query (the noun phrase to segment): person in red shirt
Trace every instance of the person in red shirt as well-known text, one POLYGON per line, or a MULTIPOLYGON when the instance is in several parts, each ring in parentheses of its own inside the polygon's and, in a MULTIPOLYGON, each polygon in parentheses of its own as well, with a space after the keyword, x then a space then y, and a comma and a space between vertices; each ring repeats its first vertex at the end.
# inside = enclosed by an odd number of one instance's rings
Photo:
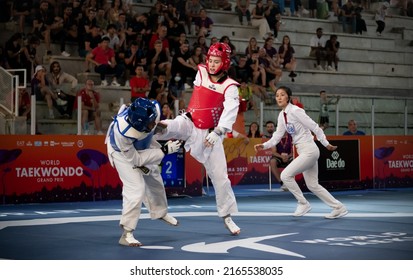
POLYGON ((135 70, 136 76, 134 76, 130 81, 131 93, 131 102, 134 102, 134 100, 140 97, 145 98, 147 97, 147 93, 150 89, 149 83, 149 79, 145 76, 143 66, 139 65, 138 65, 135 70))
POLYGON ((109 43, 110 39, 108 37, 104 37, 99 45, 95 48, 87 55, 86 60, 95 65, 95 72, 100 74, 101 82, 101 86, 106 86, 109 84, 106 80, 106 75, 115 74, 115 76, 112 81, 111 85, 116 86, 121 86, 117 81, 122 75, 123 71, 122 67, 116 63, 114 50, 109 47, 109 43))
MULTIPOLYGON (((87 80, 85 88, 81 89, 77 94, 77 96, 81 96, 81 107, 82 111, 81 115, 82 121, 83 134, 89 134, 89 130, 88 125, 89 121, 94 120, 95 129, 98 135, 103 134, 101 128, 101 118, 99 105, 100 101, 100 94, 94 90, 94 82, 91 80, 87 80)), ((77 109, 78 107, 76 98, 75 108, 77 109)))

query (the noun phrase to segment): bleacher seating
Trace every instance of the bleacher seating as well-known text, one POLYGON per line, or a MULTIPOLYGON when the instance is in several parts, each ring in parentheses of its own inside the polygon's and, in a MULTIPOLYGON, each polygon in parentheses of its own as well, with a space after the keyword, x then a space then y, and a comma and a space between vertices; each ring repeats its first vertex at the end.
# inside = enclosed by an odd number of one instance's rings
MULTIPOLYGON (((277 39, 281 41, 283 35, 288 35, 295 50, 298 63, 296 71, 298 75, 293 83, 285 71, 280 84, 291 87, 295 95, 300 96, 305 108, 314 119, 318 119, 319 101, 318 93, 322 88, 330 94, 338 94, 343 97, 339 104, 340 116, 338 127, 340 134, 345 129, 349 118, 358 119, 360 128, 368 133, 372 132, 370 128, 373 95, 379 98, 374 101, 381 106, 375 108, 375 134, 405 134, 403 111, 407 103, 408 123, 408 134, 413 132, 413 61, 413 18, 395 16, 386 20, 386 28, 381 38, 375 35, 376 24, 371 13, 367 12, 362 15, 366 22, 368 31, 359 36, 342 32, 342 27, 334 16, 326 20, 285 16, 277 39), (314 58, 309 57, 309 42, 318 27, 322 27, 326 36, 337 33, 341 48, 339 52, 340 59, 338 72, 319 71, 314 69, 314 58)), ((263 39, 258 36, 258 28, 239 24, 237 16, 234 11, 207 10, 208 15, 214 22, 212 36, 220 37, 226 35, 230 37, 238 53, 243 53, 251 36, 257 37, 259 45, 263 46, 263 39)), ((44 62, 58 60, 64 70, 76 76, 81 84, 88 78, 95 79, 95 84, 100 85, 98 74, 92 73, 84 73, 84 59, 77 56, 77 47, 69 44, 67 50, 74 55, 67 57, 53 55, 44 62)), ((110 110, 109 104, 119 102, 120 97, 129 102, 130 89, 123 87, 116 88, 95 86, 102 95, 102 109, 103 129, 106 129, 114 112, 110 110)), ((38 119, 39 127, 46 126, 50 129, 50 133, 76 133, 76 120, 50 120, 42 119, 40 114, 38 119), (53 128, 53 123, 62 124, 58 129, 53 128)), ((262 121, 276 119, 277 109, 275 105, 263 105, 262 121)), ((147 1, 134 5, 134 10, 140 12, 148 12, 153 3, 147 1)), ((328 134, 335 134, 335 114, 331 112, 330 117, 333 127, 325 132, 328 134)), ((245 116, 246 125, 256 120, 254 113, 247 112, 245 116)), ((52 52, 59 53, 57 44, 53 44, 52 52)), ((196 40, 196 36, 189 36, 191 43, 196 40)), ((39 111, 46 105, 39 103, 39 111)), ((372 3, 373 11, 377 3, 372 3)), ((44 53, 43 45, 39 53, 44 53)), ((276 43, 277 50, 280 43, 276 43)))

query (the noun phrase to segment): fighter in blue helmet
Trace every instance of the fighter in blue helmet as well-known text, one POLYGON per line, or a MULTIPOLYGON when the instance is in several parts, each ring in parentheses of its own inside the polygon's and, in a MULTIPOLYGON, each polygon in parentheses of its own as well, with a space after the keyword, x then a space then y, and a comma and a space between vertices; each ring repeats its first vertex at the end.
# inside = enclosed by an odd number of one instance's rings
POLYGON ((165 145, 161 146, 153 137, 156 126, 160 118, 160 106, 156 101, 152 101, 142 98, 138 98, 129 106, 123 105, 120 109, 109 127, 105 142, 107 146, 107 150, 110 163, 116 169, 123 184, 123 205, 120 226, 124 230, 118 244, 126 246, 140 246, 143 244, 134 238, 133 232, 136 228, 140 216, 142 203, 144 202, 150 213, 151 219, 161 219, 169 224, 174 226, 178 225, 178 221, 168 213, 168 206, 163 181, 159 169, 159 165, 166 154, 174 153, 178 151, 181 145, 181 141, 168 141, 165 145))

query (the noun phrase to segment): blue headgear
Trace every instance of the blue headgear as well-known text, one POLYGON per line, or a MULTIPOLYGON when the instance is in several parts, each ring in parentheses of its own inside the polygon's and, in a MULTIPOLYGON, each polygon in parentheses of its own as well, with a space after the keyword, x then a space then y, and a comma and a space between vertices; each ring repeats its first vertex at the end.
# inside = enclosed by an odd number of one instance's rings
POLYGON ((151 128, 148 127, 150 123, 156 122, 159 116, 159 114, 155 103, 147 99, 142 98, 138 98, 129 106, 127 114, 128 116, 127 120, 130 125, 138 131, 147 133, 151 131, 151 128))

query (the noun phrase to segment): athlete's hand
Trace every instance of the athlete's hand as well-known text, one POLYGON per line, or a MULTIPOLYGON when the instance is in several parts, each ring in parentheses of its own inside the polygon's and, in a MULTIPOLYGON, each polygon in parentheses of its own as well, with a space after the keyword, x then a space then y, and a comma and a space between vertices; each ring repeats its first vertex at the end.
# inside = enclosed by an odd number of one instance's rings
POLYGON ((214 145, 219 141, 221 140, 220 135, 219 135, 214 131, 213 131, 209 133, 205 139, 205 145, 208 147, 210 147, 214 145))
POLYGON ((327 146, 325 147, 330 151, 334 151, 339 147, 335 146, 334 146, 330 144, 327 146))
POLYGON ((174 140, 176 141, 169 140, 168 142, 161 147, 161 149, 164 153, 165 155, 175 153, 180 149, 181 145, 181 141, 179 140, 174 140))
POLYGON ((256 152, 260 151, 264 149, 264 145, 262 144, 257 144, 253 146, 255 147, 254 148, 255 152, 256 152))

